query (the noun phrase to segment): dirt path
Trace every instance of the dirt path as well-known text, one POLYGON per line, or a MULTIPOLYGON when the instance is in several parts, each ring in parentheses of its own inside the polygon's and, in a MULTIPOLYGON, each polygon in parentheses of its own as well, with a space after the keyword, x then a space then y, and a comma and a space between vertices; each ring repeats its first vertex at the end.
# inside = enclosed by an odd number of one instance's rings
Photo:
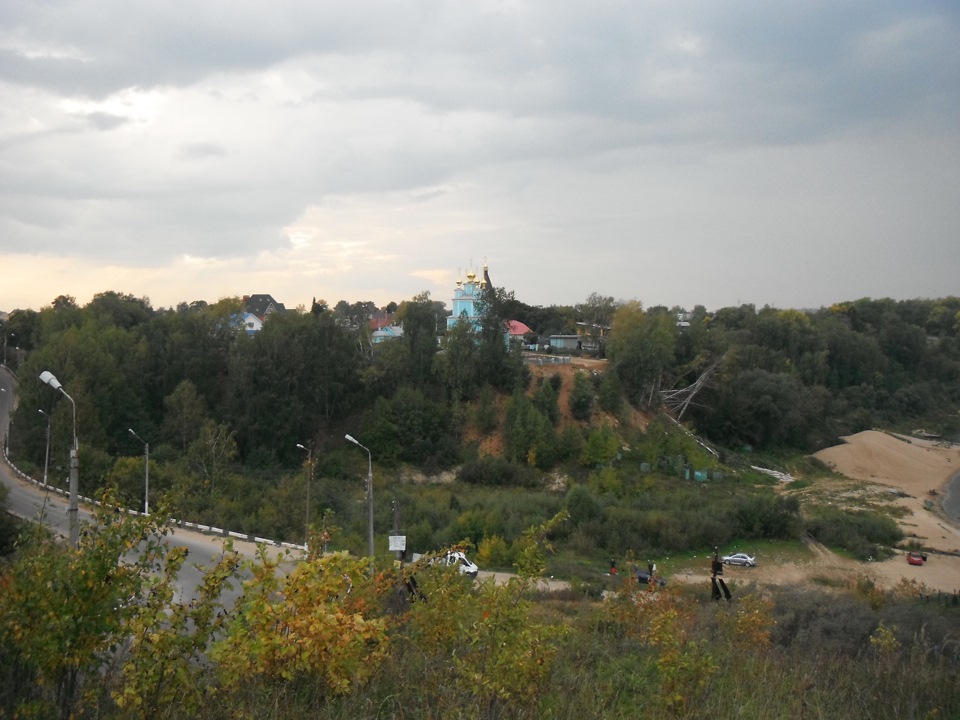
MULTIPOLYGON (((810 554, 809 559, 786 561, 758 556, 758 565, 754 568, 724 566, 724 579, 728 582, 755 582, 759 584, 780 585, 808 584, 841 585, 855 582, 862 577, 870 580, 883 589, 893 589, 905 579, 925 586, 928 591, 960 592, 960 557, 931 554, 924 566, 912 566, 907 563, 904 555, 899 553, 892 558, 881 562, 861 562, 840 556, 821 544, 809 538, 804 542, 810 554)), ((709 573, 705 571, 681 571, 672 577, 673 581, 692 583, 709 583, 709 573)))
MULTIPOLYGON (((542 578, 537 582, 538 589, 550 591, 565 590, 570 588, 570 584, 565 581, 552 578, 542 578)), ((512 573, 489 571, 481 571, 478 574, 478 579, 482 580, 489 578, 493 578, 497 585, 508 583, 509 579, 517 576, 512 573)))

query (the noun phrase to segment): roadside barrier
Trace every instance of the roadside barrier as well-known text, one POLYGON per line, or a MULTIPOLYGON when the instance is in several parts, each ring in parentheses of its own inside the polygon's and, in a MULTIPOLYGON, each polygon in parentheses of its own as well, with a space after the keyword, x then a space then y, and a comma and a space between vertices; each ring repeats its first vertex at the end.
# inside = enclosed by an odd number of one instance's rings
MULTIPOLYGON (((212 526, 195 523, 174 518, 170 518, 166 524, 210 535, 235 538, 240 540, 257 544, 264 544, 294 550, 307 551, 306 545, 295 544, 262 537, 253 534, 230 531, 212 526)), ((3 456, 6 463, 13 472, 22 479, 48 492, 52 492, 65 497, 69 496, 68 490, 54 486, 37 479, 23 472, 10 460, 6 443, 4 443, 3 456)), ((102 502, 86 496, 78 496, 78 500, 89 505, 102 506, 102 502)), ((142 512, 126 508, 118 508, 125 513, 138 516, 144 516, 142 512)))

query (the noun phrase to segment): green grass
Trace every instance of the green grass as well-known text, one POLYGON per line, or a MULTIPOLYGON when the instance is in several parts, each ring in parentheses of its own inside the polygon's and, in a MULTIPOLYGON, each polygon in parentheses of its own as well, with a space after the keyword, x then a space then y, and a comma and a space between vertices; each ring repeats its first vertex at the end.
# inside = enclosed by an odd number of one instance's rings
MULTIPOLYGON (((759 565, 763 563, 778 564, 808 560, 811 554, 801 540, 764 540, 751 539, 729 543, 719 548, 719 557, 743 551, 755 556, 759 565)), ((657 561, 658 569, 667 569, 671 572, 694 570, 707 568, 714 555, 712 548, 696 552, 675 554, 661 562, 657 561)))

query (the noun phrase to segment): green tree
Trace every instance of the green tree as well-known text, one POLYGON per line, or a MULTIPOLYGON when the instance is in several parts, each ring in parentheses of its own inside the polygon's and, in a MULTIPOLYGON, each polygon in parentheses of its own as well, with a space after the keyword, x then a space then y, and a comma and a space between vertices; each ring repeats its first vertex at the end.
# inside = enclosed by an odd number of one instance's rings
POLYGON ((8 509, 8 501, 9 489, 4 485, 0 485, 0 559, 11 553, 14 549, 14 545, 19 530, 19 526, 13 515, 8 509))
POLYGON ((535 407, 550 421, 552 425, 556 425, 559 419, 559 411, 557 394, 553 386, 553 383, 548 381, 541 381, 534 395, 533 400, 535 407))
POLYGON ((129 329, 148 322, 152 317, 153 311, 148 298, 135 298, 131 295, 118 293, 113 291, 96 293, 85 309, 102 324, 129 329))
POLYGON ((222 473, 225 466, 236 458, 237 452, 237 446, 233 434, 226 425, 216 423, 212 420, 206 420, 202 425, 199 436, 191 445, 188 451, 188 457, 193 468, 203 479, 211 494, 216 491, 216 482, 222 473))
POLYGON ((455 454, 444 452, 450 445, 444 440, 449 438, 450 414, 447 406, 431 399, 419 388, 404 386, 398 389, 392 399, 378 398, 372 410, 366 413, 363 424, 363 438, 380 463, 391 464, 398 461, 422 464, 430 459, 444 467, 456 461, 455 454))
POLYGON ((598 403, 600 408, 606 412, 614 414, 619 413, 622 408, 622 388, 619 377, 616 372, 605 372, 601 379, 598 392, 598 403))
POLYGON ((177 447, 182 451, 186 451, 190 444, 197 439, 206 417, 206 410, 204 400, 198 395, 195 385, 189 380, 183 380, 170 395, 163 399, 164 410, 163 431, 166 440, 177 447))
POLYGON ((416 385, 424 385, 432 382, 433 372, 433 360, 438 348, 437 341, 437 330, 438 324, 434 304, 430 299, 429 292, 423 292, 408 302, 404 302, 398 310, 397 315, 404 327, 403 342, 408 347, 408 381, 416 385))
POLYGON ((535 406, 519 388, 510 398, 505 409, 503 426, 504 450, 506 457, 517 462, 524 463, 543 469, 551 467, 556 461, 556 437, 550 422, 535 406))
MULTIPOLYGON (((110 470, 104 478, 107 485, 116 493, 118 501, 125 507, 142 509, 144 504, 145 480, 144 458, 140 457, 119 457, 113 463, 110 470)), ((154 478, 156 478, 155 463, 151 462, 151 465, 154 469, 154 478)))
MULTIPOLYGON (((209 412, 216 417, 223 415, 237 379, 230 371, 230 361, 236 344, 248 340, 242 326, 242 302, 240 298, 224 298, 213 305, 202 301, 180 304, 175 311, 159 312, 150 323, 138 329, 149 349, 145 370, 145 395, 148 406, 158 410, 163 407, 164 398, 170 396, 185 379, 192 383, 198 396, 203 398, 209 412)), ((162 417, 155 417, 156 425, 162 424, 162 417)))
POLYGON ((589 488, 582 484, 575 484, 568 491, 564 502, 564 506, 568 514, 571 525, 576 528, 600 520, 603 516, 603 508, 589 488))
POLYGON ((613 297, 603 296, 593 291, 584 302, 576 306, 580 321, 584 324, 587 334, 601 357, 605 356, 607 335, 612 323, 618 304, 613 297))
POLYGON ((471 324, 461 320, 448 330, 443 341, 443 352, 437 356, 435 362, 437 373, 450 398, 454 401, 471 398, 476 390, 480 376, 478 355, 475 335, 471 324))
POLYGON ((312 438, 320 423, 331 420, 350 407, 350 400, 360 392, 360 357, 351 335, 337 324, 333 314, 325 313, 315 316, 308 313, 287 312, 281 315, 274 315, 254 337, 237 343, 230 364, 233 392, 228 414, 237 430, 237 443, 243 458, 258 453, 268 457, 276 453, 282 461, 292 462, 300 457, 293 438, 312 438))
POLYGON ((660 402, 657 394, 660 389, 662 374, 672 361, 675 337, 675 321, 668 313, 645 313, 638 302, 633 301, 620 307, 615 314, 608 349, 611 362, 620 379, 629 398, 635 403, 643 403, 654 407, 660 402))
POLYGON ((512 319, 507 316, 507 309, 515 300, 513 292, 487 287, 475 305, 480 318, 477 334, 477 366, 480 383, 488 383, 502 392, 510 392, 524 376, 524 368, 519 348, 509 348, 507 341, 507 320, 512 319))
POLYGON ((585 373, 578 371, 573 375, 573 386, 568 400, 570 412, 575 419, 582 421, 586 421, 590 419, 593 410, 594 394, 592 384, 585 373))
POLYGON ((478 430, 482 433, 489 433, 496 429, 499 421, 498 409, 496 405, 496 394, 492 387, 486 385, 480 390, 475 408, 474 421, 478 430))

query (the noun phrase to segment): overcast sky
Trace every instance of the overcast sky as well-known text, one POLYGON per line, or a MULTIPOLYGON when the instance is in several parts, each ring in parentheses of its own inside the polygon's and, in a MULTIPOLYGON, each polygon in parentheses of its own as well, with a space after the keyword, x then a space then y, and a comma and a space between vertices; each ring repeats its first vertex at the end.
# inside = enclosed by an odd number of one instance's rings
POLYGON ((399 302, 425 290, 449 306, 456 277, 488 264, 492 280, 529 304, 576 304, 593 292, 646 305, 818 307, 857 297, 929 298, 960 294, 960 2, 768 2, 424 0, 387 2, 206 0, 3 0, 0 4, 0 310, 43 307, 63 293, 83 304, 108 289, 150 299, 153 307, 264 292, 290 307, 325 300, 399 302))

